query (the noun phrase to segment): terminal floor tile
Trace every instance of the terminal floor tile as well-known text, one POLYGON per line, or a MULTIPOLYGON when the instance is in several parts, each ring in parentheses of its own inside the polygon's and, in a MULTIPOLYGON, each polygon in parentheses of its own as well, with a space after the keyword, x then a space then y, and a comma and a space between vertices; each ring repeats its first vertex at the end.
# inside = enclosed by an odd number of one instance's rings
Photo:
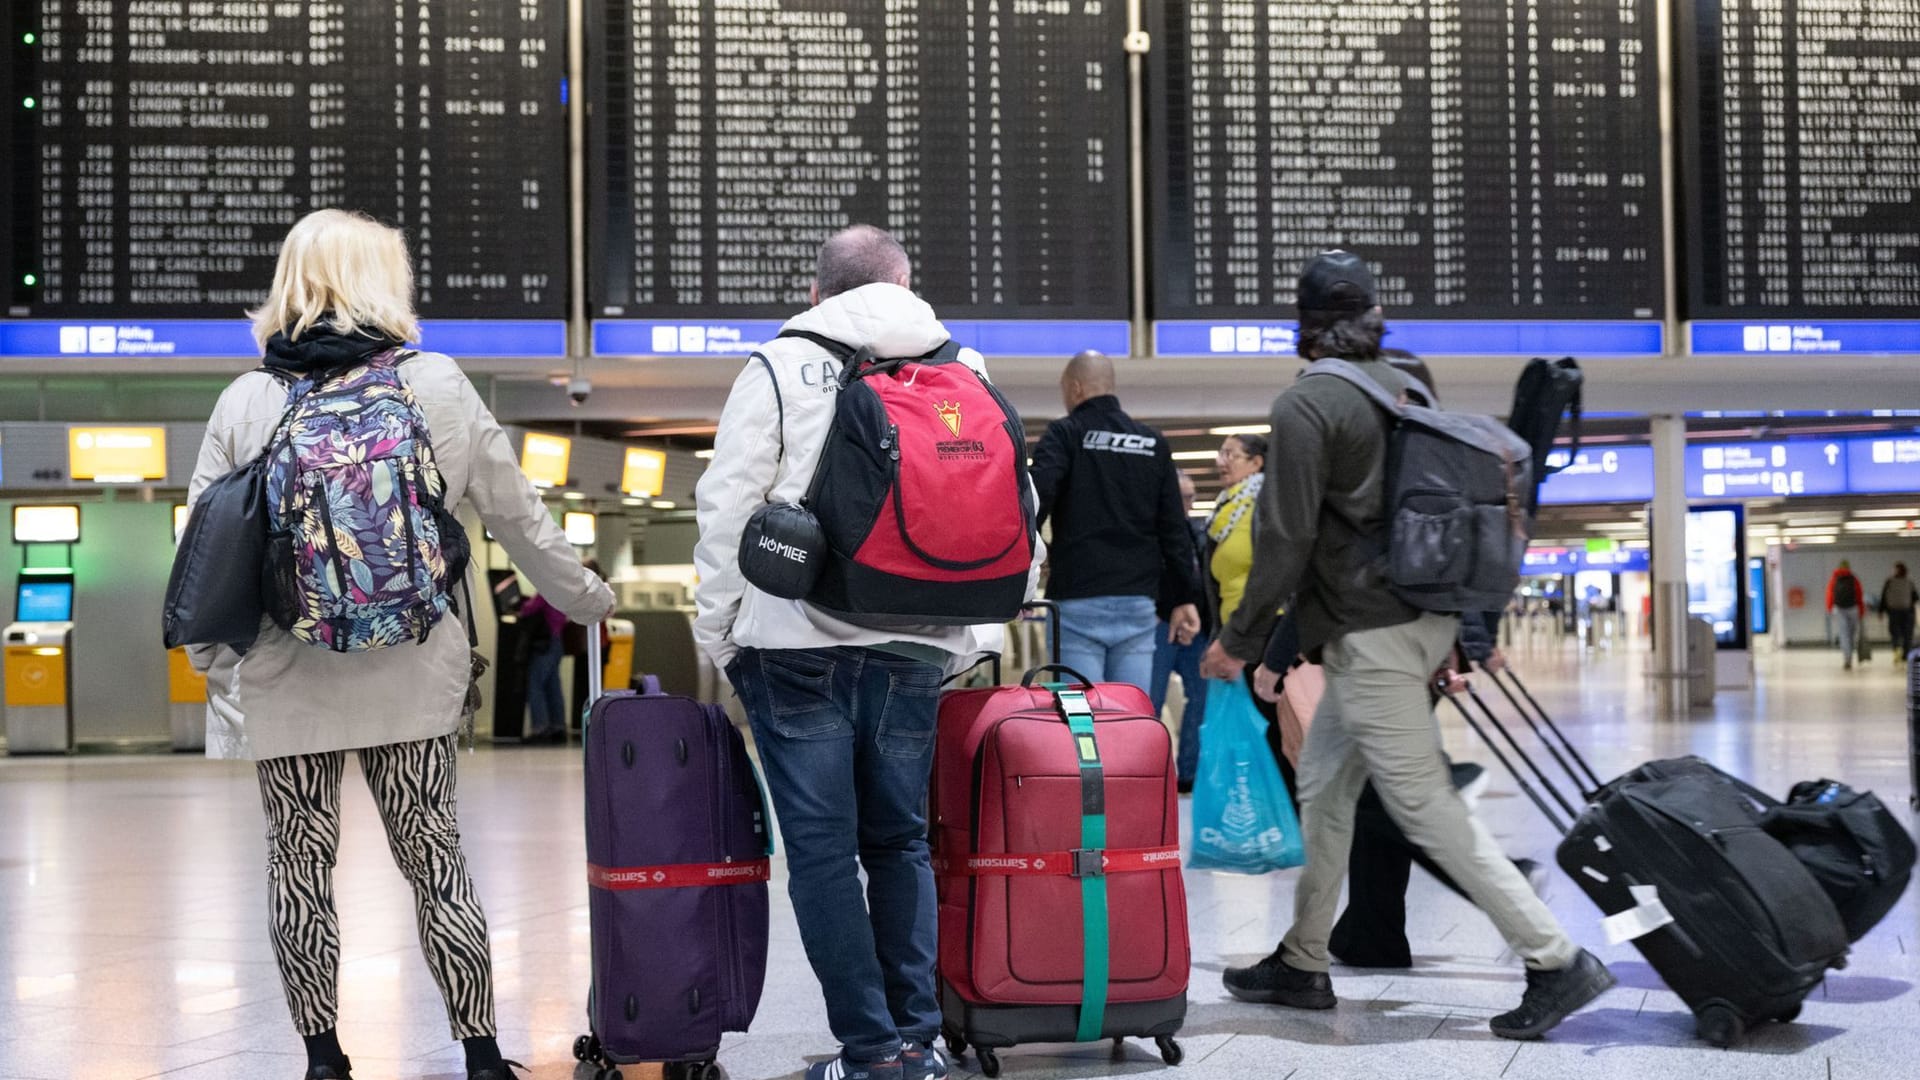
MULTIPOLYGON (((289 1022, 266 938, 263 825, 250 766, 186 758, 85 756, 67 760, 0 759, 0 1080, 179 1078, 183 1080, 290 1080, 302 1074, 301 1045, 289 1022)), ((1920 1076, 1920 918, 1910 894, 1810 999, 1798 1024, 1764 1027, 1733 1051, 1695 1042, 1690 1017, 1630 945, 1607 946, 1595 908, 1562 877, 1549 899, 1575 937, 1611 963, 1621 985, 1537 1044, 1494 1040, 1484 1022, 1519 998, 1522 972, 1482 916, 1416 870, 1410 902, 1415 969, 1391 972, 1336 969, 1337 1010, 1304 1014, 1233 1002, 1220 988, 1219 970, 1266 954, 1289 920, 1293 872, 1261 878, 1189 874, 1195 965, 1184 1064, 1169 1077, 1372 1078, 1855 1080, 1920 1076)), ((1876 791, 1906 820, 1909 791, 1902 678, 1887 659, 1846 674, 1833 653, 1760 653, 1758 688, 1722 692, 1715 708, 1678 723, 1654 720, 1637 652, 1585 655, 1545 648, 1515 654, 1521 670, 1604 775, 1657 756, 1696 751, 1776 792, 1799 779, 1830 775, 1876 791)), ((541 1080, 577 1077, 570 1046, 582 1027, 589 958, 576 755, 557 749, 484 750, 462 758, 461 805, 467 852, 492 926, 503 1049, 541 1080)), ((358 771, 351 768, 337 894, 344 932, 341 1035, 361 1080, 459 1080, 465 1073, 416 943, 410 893, 393 866, 358 771)), ((771 967, 764 1004, 750 1034, 730 1037, 721 1059, 734 1080, 784 1078, 835 1049, 782 889, 776 881, 771 967)), ((1448 750, 1495 771, 1480 811, 1513 854, 1549 858, 1554 834, 1457 718, 1444 713, 1448 750)), ((1117 1061, 1106 1047, 1040 1046, 1003 1053, 1005 1076, 1017 1080, 1134 1076, 1164 1069, 1149 1045, 1133 1043, 1117 1061)))

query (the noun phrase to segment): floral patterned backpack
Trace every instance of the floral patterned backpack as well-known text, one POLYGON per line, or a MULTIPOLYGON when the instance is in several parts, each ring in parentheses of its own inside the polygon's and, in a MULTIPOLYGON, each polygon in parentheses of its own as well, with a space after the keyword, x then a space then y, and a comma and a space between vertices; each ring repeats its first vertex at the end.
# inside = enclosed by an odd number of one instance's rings
POLYGON ((269 616, 298 640, 338 652, 365 651, 426 640, 431 629, 456 605, 450 590, 456 581, 463 583, 470 547, 463 528, 444 506, 444 482, 435 464, 426 418, 397 368, 411 353, 390 349, 343 373, 293 383, 287 412, 273 441, 268 470, 269 528, 265 591, 269 616))

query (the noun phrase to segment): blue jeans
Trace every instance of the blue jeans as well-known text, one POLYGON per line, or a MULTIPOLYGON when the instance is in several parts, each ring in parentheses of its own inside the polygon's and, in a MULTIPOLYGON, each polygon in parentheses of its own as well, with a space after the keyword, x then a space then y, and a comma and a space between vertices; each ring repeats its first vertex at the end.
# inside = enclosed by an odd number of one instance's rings
POLYGON ((558 671, 563 657, 563 643, 559 637, 549 637, 544 644, 534 649, 529 659, 525 696, 533 719, 528 736, 539 736, 564 730, 566 726, 566 708, 558 671))
POLYGON ((1193 781, 1197 767, 1208 682, 1199 675, 1199 665, 1209 643, 1209 638, 1198 636, 1190 644, 1183 646, 1168 640, 1169 625, 1162 620, 1156 628, 1154 664, 1150 694, 1156 716, 1160 716, 1165 706, 1171 675, 1179 674, 1186 699, 1178 731, 1176 770, 1178 781, 1188 783, 1193 781))
POLYGON ((883 1060, 899 1051, 902 1039, 931 1043, 943 1019, 935 981, 937 905, 925 819, 942 671, 931 664, 866 648, 842 647, 804 650, 746 650, 728 670, 750 718, 786 850, 790 893, 806 954, 822 986, 831 1030, 852 1061, 883 1060), (859 874, 864 867, 868 884, 863 898, 859 874))
POLYGON ((1063 600, 1059 602, 1062 637, 1060 651, 1063 664, 1094 682, 1130 683, 1145 691, 1151 691, 1157 619, 1154 601, 1147 596, 1131 597, 1100 597, 1063 600))

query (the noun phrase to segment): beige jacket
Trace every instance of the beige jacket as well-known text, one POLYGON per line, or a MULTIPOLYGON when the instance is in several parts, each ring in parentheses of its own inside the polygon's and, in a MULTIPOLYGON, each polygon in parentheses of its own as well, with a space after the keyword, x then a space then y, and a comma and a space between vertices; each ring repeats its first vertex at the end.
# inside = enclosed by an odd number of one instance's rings
MULTIPOLYGON (((339 654, 299 642, 265 619, 259 639, 244 657, 225 647, 196 648, 193 660, 208 674, 207 756, 214 758, 259 759, 351 749, 439 737, 458 729, 468 681, 469 647, 465 628, 449 618, 436 627, 424 643, 361 653, 339 654)), ((611 590, 584 566, 520 469, 512 444, 456 363, 446 355, 423 353, 406 360, 399 369, 426 415, 450 510, 470 500, 485 525, 539 591, 574 621, 588 624, 606 617, 614 606, 611 590)), ((213 412, 189 490, 189 504, 214 480, 259 454, 285 411, 287 387, 268 373, 241 375, 222 395, 213 412)))

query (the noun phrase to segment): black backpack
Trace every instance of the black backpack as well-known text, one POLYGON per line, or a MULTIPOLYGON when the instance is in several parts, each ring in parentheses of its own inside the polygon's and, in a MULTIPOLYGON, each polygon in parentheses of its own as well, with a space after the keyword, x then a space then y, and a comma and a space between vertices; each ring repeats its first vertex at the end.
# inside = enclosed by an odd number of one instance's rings
POLYGON ((1901 824, 1871 792, 1860 792, 1836 781, 1824 779, 1796 784, 1785 803, 1769 807, 1762 816, 1762 827, 1792 851, 1834 902, 1851 941, 1857 941, 1871 930, 1902 897, 1910 879, 1916 856, 1915 844, 1901 824))
POLYGON ((1354 365, 1341 359, 1322 359, 1311 364, 1302 375, 1340 378, 1362 391, 1394 419, 1387 461, 1386 505, 1389 530, 1383 548, 1385 575, 1395 594, 1411 606, 1428 611, 1452 613, 1504 610, 1517 586, 1532 523, 1527 506, 1534 476, 1531 448, 1519 435, 1492 417, 1445 411, 1432 406, 1433 392, 1409 376, 1409 401, 1399 400, 1354 365))
POLYGON ((1569 356, 1553 360, 1536 357, 1529 361, 1516 384, 1507 425, 1532 448, 1534 484, 1529 488, 1527 504, 1529 513, 1536 511, 1539 485, 1549 475, 1566 466, 1550 466, 1549 459, 1564 418, 1571 421, 1571 442, 1565 462, 1570 463, 1580 448, 1583 374, 1575 360, 1569 356))
POLYGON ((1844 574, 1834 580, 1832 604, 1835 609, 1850 609, 1859 607, 1859 587, 1857 579, 1852 574, 1844 574))

